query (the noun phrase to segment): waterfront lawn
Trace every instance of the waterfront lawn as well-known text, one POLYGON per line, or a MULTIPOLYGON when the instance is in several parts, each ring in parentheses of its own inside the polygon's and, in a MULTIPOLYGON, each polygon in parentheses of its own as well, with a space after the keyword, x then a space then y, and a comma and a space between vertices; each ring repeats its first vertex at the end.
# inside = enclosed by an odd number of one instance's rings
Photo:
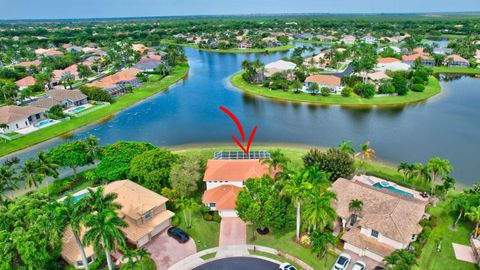
POLYGON ((115 99, 115 102, 110 105, 72 119, 68 121, 62 122, 39 130, 14 140, 7 142, 0 143, 0 157, 8 154, 55 137, 74 130, 81 127, 103 119, 107 119, 112 115, 132 105, 157 93, 165 90, 171 85, 185 77, 188 73, 189 68, 187 63, 183 63, 173 68, 171 74, 161 80, 151 80, 145 83, 141 86, 137 88, 132 92, 115 99))
POLYGON ((434 67, 433 70, 434 73, 445 73, 464 74, 468 74, 472 75, 476 74, 480 74, 480 68, 476 68, 460 67, 434 67))
POLYGON ((271 98, 275 100, 280 100, 296 102, 302 102, 323 105, 339 105, 352 106, 375 105, 384 105, 388 106, 395 105, 403 105, 423 101, 441 92, 441 87, 438 80, 435 77, 431 76, 424 92, 416 92, 410 91, 406 96, 394 96, 376 97, 368 99, 353 95, 350 97, 344 97, 340 95, 332 95, 325 97, 321 95, 313 95, 306 93, 294 93, 290 91, 271 90, 261 86, 251 84, 245 81, 242 77, 242 72, 241 72, 234 75, 231 79, 232 85, 248 93, 265 97, 271 98))
POLYGON ((217 247, 219 238, 220 224, 214 221, 205 221, 199 209, 195 209, 192 213, 192 228, 187 229, 184 219, 183 211, 178 211, 174 214, 179 217, 181 221, 179 227, 190 235, 195 242, 197 248, 197 252, 206 249, 217 247))
POLYGON ((267 48, 259 49, 258 48, 244 49, 233 48, 227 49, 207 49, 199 48, 197 45, 185 43, 180 44, 173 41, 167 40, 163 40, 162 43, 165 44, 175 45, 197 49, 202 51, 206 51, 220 53, 259 53, 274 52, 287 51, 295 47, 293 44, 289 44, 281 46, 271 48, 267 48))
POLYGON ((422 250, 421 256, 418 260, 418 270, 435 270, 439 269, 446 270, 473 270, 477 269, 474 264, 456 260, 453 248, 451 243, 456 243, 465 245, 469 245, 469 236, 473 229, 473 224, 463 219, 459 223, 455 232, 449 229, 456 217, 455 215, 447 210, 447 202, 443 202, 434 207, 429 209, 428 211, 437 221, 437 226, 433 229, 425 246, 422 250), (437 252, 437 246, 441 240, 441 248, 440 252, 437 252))
POLYGON ((252 226, 248 226, 247 235, 247 243, 252 245, 256 245, 270 247, 291 255, 303 261, 313 268, 317 270, 330 270, 334 263, 337 258, 331 255, 332 254, 327 253, 324 259, 319 259, 312 253, 310 249, 305 248, 298 244, 294 241, 295 235, 295 231, 284 233, 280 235, 273 235, 269 234, 264 236, 260 236, 257 234, 255 234, 256 238, 254 241, 252 237, 254 228, 252 226))

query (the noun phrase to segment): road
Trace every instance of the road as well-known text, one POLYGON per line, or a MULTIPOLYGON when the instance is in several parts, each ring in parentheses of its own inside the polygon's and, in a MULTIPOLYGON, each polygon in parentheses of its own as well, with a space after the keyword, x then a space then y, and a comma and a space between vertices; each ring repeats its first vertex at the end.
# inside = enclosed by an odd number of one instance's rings
POLYGON ((268 261, 256 258, 248 257, 233 257, 231 258, 227 258, 213 261, 195 268, 193 270, 246 270, 244 269, 253 270, 278 270, 279 265, 275 263, 268 261))

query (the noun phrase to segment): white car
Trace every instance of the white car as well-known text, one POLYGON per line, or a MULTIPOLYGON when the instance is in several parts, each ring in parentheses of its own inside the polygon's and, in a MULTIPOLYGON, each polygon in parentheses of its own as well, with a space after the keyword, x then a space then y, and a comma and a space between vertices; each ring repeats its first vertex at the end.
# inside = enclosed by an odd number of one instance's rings
POLYGON ((337 259, 333 267, 332 266, 332 270, 346 270, 348 266, 350 263, 351 259, 350 255, 349 255, 345 253, 341 253, 337 259))
POLYGON ((366 266, 365 262, 361 261, 356 261, 353 266, 352 269, 353 270, 366 270, 366 266))
POLYGON ((298 270, 295 267, 288 263, 283 263, 279 266, 279 270, 298 270))

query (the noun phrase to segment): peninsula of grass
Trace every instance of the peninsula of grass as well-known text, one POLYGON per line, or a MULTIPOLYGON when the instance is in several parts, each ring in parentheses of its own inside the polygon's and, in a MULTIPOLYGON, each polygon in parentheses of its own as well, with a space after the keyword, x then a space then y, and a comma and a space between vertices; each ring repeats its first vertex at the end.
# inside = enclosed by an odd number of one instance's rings
POLYGON ((249 94, 261 96, 280 101, 285 101, 325 105, 365 106, 366 105, 391 106, 400 105, 405 105, 426 100, 431 97, 441 92, 441 87, 438 80, 434 77, 430 76, 428 84, 423 92, 416 92, 410 91, 407 95, 401 96, 388 96, 374 97, 369 99, 360 97, 354 94, 349 97, 344 97, 340 95, 331 95, 327 96, 317 95, 313 95, 301 92, 299 93, 295 93, 291 91, 271 90, 265 87, 250 84, 242 78, 242 71, 232 76, 231 81, 232 85, 240 89, 249 94))
POLYGON ((475 75, 480 74, 480 68, 459 67, 433 67, 433 72, 436 73, 442 73, 449 74, 447 73, 454 74, 464 74, 475 75))
POLYGON ((59 123, 39 130, 14 140, 8 141, 0 142, 0 157, 58 136, 67 133, 84 126, 106 119, 112 115, 130 106, 155 94, 166 90, 170 86, 176 82, 186 77, 188 73, 189 67, 187 63, 181 63, 172 69, 171 74, 161 79, 153 78, 137 88, 132 92, 115 99, 115 102, 110 105, 91 112, 87 114, 72 118, 71 120, 59 123))
POLYGON ((170 41, 162 41, 162 43, 166 44, 182 46, 183 47, 188 47, 196 49, 202 51, 214 52, 219 53, 259 53, 278 52, 287 51, 295 47, 293 44, 288 44, 281 46, 269 48, 265 48, 261 49, 259 48, 241 49, 237 48, 223 49, 215 49, 199 48, 197 45, 185 43, 181 43, 181 44, 170 41))

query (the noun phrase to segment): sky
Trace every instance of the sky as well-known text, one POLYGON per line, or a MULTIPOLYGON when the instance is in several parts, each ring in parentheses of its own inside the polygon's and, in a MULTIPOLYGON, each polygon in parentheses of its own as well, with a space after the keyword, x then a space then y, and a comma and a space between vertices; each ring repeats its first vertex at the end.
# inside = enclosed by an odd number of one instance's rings
POLYGON ((412 13, 435 12, 480 11, 480 0, 0 0, 0 20, 17 19, 45 19, 131 17, 156 16, 212 15, 283 13, 412 13))

